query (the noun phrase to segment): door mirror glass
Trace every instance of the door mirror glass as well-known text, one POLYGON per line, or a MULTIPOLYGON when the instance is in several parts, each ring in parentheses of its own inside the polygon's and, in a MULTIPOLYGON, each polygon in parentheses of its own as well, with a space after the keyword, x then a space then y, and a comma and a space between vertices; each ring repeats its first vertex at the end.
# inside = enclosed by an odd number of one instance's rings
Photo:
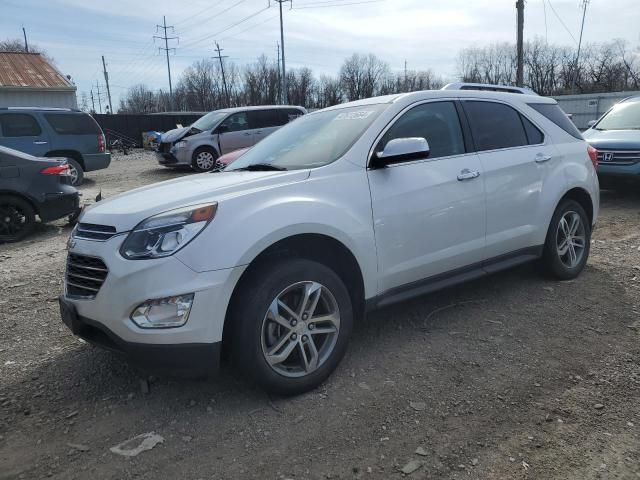
POLYGON ((590 120, 587 125, 590 129, 591 128, 597 123, 597 120, 590 120))
POLYGON ((389 141, 385 146, 382 152, 375 153, 375 162, 376 166, 384 166, 391 163, 395 163, 419 159, 424 159, 428 157, 430 150, 429 144, 425 138, 419 137, 410 137, 406 138, 397 138, 389 141))

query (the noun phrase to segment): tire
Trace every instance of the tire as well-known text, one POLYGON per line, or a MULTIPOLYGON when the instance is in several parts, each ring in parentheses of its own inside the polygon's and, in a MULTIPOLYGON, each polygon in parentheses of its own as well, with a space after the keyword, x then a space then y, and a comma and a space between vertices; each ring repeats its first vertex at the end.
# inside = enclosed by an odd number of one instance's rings
POLYGON ((232 344, 232 359, 242 372, 268 392, 283 395, 296 395, 310 390, 321 384, 335 369, 345 354, 353 324, 353 310, 348 290, 335 272, 322 264, 304 259, 287 259, 262 263, 238 286, 230 313, 232 344), (291 310, 301 310, 302 292, 309 292, 307 306, 313 309, 309 316, 291 310), (275 306, 278 299, 290 309, 275 306), (279 315, 279 321, 275 321, 275 311, 279 315))
POLYGON ((71 158, 67 158, 67 162, 70 168, 70 172, 69 173, 71 177, 71 182, 72 186, 76 187, 82 184, 84 179, 84 172, 82 167, 79 162, 71 158))
POLYGON ((586 213, 581 205, 576 201, 568 199, 561 202, 554 213, 548 231, 544 247, 543 264, 548 273, 561 280, 567 280, 575 278, 581 273, 585 266, 590 252, 591 234, 591 226, 586 213), (570 238, 567 243, 567 232, 569 232, 570 238), (580 222, 574 225, 575 220, 580 222))
POLYGON ((24 238, 32 232, 35 225, 35 213, 34 209, 29 202, 21 198, 13 196, 0 196, 0 243, 5 242, 13 242, 18 241, 24 238))
POLYGON ((217 160, 219 155, 213 148, 209 147, 198 147, 194 152, 192 157, 192 161, 191 168, 197 172, 207 172, 211 171, 217 167, 217 160))

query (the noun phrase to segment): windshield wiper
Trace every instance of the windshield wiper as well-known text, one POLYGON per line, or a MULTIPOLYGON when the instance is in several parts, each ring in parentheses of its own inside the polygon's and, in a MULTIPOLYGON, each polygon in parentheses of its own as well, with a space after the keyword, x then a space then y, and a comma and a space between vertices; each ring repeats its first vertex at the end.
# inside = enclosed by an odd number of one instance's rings
POLYGON ((231 171, 283 171, 287 170, 286 168, 266 163, 258 163, 256 164, 252 164, 245 167, 234 169, 231 171))

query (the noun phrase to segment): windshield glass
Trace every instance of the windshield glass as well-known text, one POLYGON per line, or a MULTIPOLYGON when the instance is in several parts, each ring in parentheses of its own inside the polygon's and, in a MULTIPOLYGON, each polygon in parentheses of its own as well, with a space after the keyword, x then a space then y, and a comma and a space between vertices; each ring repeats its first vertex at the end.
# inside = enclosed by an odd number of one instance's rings
POLYGON ((640 101, 633 102, 625 102, 617 105, 594 127, 598 130, 635 130, 640 129, 640 101))
POLYGON ((302 116, 265 138, 225 169, 229 171, 250 168, 254 165, 275 167, 288 170, 314 168, 326 165, 338 159, 352 146, 383 110, 387 108, 389 104, 376 104, 353 107, 349 107, 314 113, 302 116))
POLYGON ((216 127, 218 123, 228 116, 228 113, 224 112, 215 112, 215 111, 207 114, 199 119, 191 125, 191 128, 195 128, 201 131, 206 131, 211 130, 216 127))

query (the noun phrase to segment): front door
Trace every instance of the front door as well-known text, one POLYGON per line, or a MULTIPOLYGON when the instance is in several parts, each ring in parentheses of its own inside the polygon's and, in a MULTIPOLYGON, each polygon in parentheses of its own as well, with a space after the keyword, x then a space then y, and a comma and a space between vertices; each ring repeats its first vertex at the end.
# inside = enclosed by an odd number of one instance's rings
POLYGON ((375 149, 379 152, 392 138, 423 137, 429 142, 430 152, 426 158, 390 165, 384 168, 369 170, 369 176, 378 259, 380 293, 465 267, 478 264, 482 261, 485 244, 485 204, 484 181, 480 159, 466 147, 457 110, 453 101, 439 101, 420 104, 407 110, 386 132, 375 149))
POLYGON ((43 156, 50 150, 49 139, 46 131, 42 129, 36 118, 32 115, 28 113, 0 113, 0 145, 24 152, 36 156, 43 156))
POLYGON ((221 125, 226 126, 227 130, 219 135, 221 153, 225 154, 235 150, 251 147, 254 143, 253 132, 249 127, 247 112, 240 112, 230 115, 227 119, 223 121, 221 125))

